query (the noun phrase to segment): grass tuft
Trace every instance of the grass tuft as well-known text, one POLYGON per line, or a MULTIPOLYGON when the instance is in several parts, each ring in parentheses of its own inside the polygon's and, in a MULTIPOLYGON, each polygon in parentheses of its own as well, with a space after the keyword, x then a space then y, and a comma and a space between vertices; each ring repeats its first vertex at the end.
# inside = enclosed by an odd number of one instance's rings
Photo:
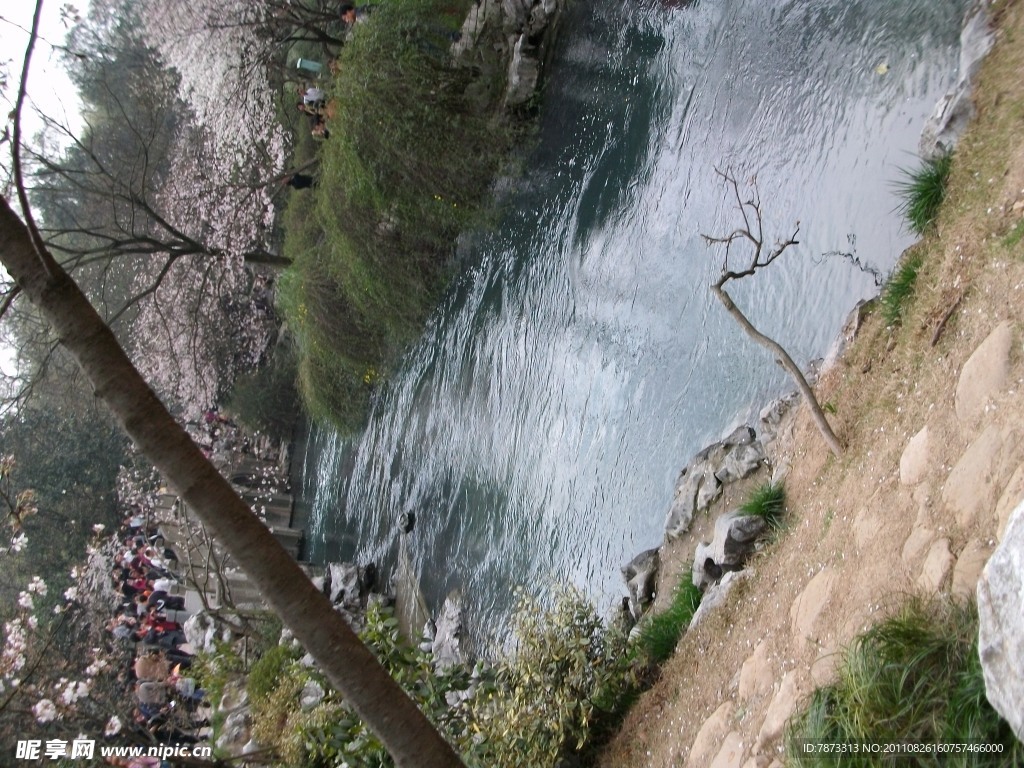
POLYGON ((923 262, 923 257, 915 250, 904 257, 884 287, 881 298, 881 315, 888 326, 898 325, 902 320, 908 303, 913 294, 919 272, 923 262))
POLYGON ((785 502, 785 492, 782 483, 768 483, 761 485, 754 491, 746 502, 740 506, 740 512, 744 515, 758 516, 764 518, 772 530, 778 530, 781 526, 780 518, 784 510, 785 502))
POLYGON ((660 664, 669 658, 689 624, 700 603, 702 592, 692 583, 687 570, 687 574, 675 589, 670 607, 665 611, 650 618, 642 629, 639 638, 639 644, 652 662, 660 664))
POLYGON ((917 170, 903 170, 904 180, 897 184, 897 192, 904 199, 899 208, 900 213, 905 217, 913 232, 921 236, 935 219, 943 201, 952 164, 952 155, 946 154, 936 159, 927 161, 917 170))
POLYGON ((816 690, 806 711, 793 719, 786 739, 789 763, 796 766, 868 766, 896 764, 890 755, 808 756, 801 747, 805 743, 964 743, 1002 745, 1002 753, 993 752, 916 756, 915 765, 1022 765, 1024 748, 987 701, 977 647, 977 612, 973 604, 936 599, 930 600, 911 599, 896 614, 857 637, 842 659, 836 684, 816 690))

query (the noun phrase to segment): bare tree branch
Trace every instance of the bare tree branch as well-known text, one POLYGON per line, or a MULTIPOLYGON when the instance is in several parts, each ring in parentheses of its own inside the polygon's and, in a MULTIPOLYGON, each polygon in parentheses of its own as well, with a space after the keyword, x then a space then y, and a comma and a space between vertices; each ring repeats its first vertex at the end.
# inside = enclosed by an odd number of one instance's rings
POLYGON ((758 270, 770 265, 792 246, 798 245, 799 222, 788 239, 776 243, 766 254, 764 250, 762 214, 756 179, 752 180, 752 198, 743 201, 738 182, 731 173, 716 169, 716 173, 730 186, 744 222, 743 226, 724 236, 701 235, 708 245, 724 245, 726 253, 719 278, 709 287, 729 313, 752 339, 772 352, 794 380, 810 410, 812 418, 832 453, 838 457, 842 454, 843 446, 833 431, 812 389, 803 373, 785 349, 777 342, 759 331, 738 307, 724 288, 727 282, 756 274, 758 270), (743 269, 730 270, 728 264, 729 249, 736 240, 747 240, 752 246, 751 257, 743 269))

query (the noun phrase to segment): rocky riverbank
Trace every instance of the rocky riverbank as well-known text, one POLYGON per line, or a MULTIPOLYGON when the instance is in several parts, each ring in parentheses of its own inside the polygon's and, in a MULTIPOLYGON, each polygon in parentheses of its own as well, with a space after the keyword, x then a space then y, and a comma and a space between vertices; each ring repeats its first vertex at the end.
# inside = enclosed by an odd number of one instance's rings
MULTIPOLYGON (((748 574, 715 611, 684 636, 658 684, 641 698, 603 758, 603 766, 781 766, 785 726, 816 688, 833 680, 840 653, 858 635, 914 595, 967 599, 977 595, 982 624, 980 648, 990 700, 1021 736, 1022 648, 1020 569, 1024 513, 1017 505, 1024 492, 1024 416, 1019 392, 1024 382, 1024 250, 1024 150, 1019 137, 1019 116, 1024 108, 1024 4, 1000 3, 994 13, 996 47, 980 68, 962 60, 961 74, 979 71, 973 98, 949 97, 978 116, 958 145, 946 200, 937 223, 913 250, 923 258, 913 297, 899 326, 887 327, 878 313, 866 312, 857 338, 817 382, 818 400, 835 404, 830 419, 847 446, 842 458, 831 458, 802 407, 782 427, 766 457, 773 473, 786 475, 786 528, 777 540, 751 556, 748 574)), ((670 540, 661 550, 662 592, 685 572, 698 542, 711 539, 710 520, 732 506, 733 485, 705 513, 696 513, 688 544, 670 540), (690 546, 673 568, 673 552, 690 546)), ((985 29, 970 20, 964 34, 985 41, 985 29)), ((693 488, 693 470, 687 470, 679 486, 693 488)), ((763 481, 770 474, 763 468, 746 483, 763 481)), ((670 524, 685 517, 669 513, 670 524)))

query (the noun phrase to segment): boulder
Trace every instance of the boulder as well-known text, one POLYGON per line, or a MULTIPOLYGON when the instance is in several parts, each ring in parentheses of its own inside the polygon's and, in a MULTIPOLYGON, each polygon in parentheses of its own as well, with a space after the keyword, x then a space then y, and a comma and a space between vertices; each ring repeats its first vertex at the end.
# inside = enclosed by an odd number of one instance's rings
POLYGON ((970 423, 984 413, 991 399, 1002 391, 1010 381, 1010 356, 1013 344, 1013 333, 1010 323, 1004 321, 998 325, 975 350, 964 365, 958 380, 955 396, 955 407, 957 418, 963 423, 970 423))
POLYGON ((524 32, 516 37, 512 45, 512 54, 509 64, 507 76, 507 86, 504 102, 507 107, 514 107, 523 105, 535 94, 539 80, 541 63, 538 49, 530 43, 528 35, 524 32))
POLYGON ((953 595, 962 599, 967 599, 975 594, 982 570, 992 553, 992 548, 982 541, 975 539, 968 542, 958 555, 952 574, 951 591, 953 595))
POLYGON ((697 610, 691 619, 688 630, 692 631, 705 617, 725 603, 728 595, 736 585, 748 579, 754 574, 750 569, 741 571, 727 573, 719 583, 711 585, 706 591, 697 610))
POLYGON ((746 560, 754 551, 758 537, 767 529, 767 522, 760 516, 743 515, 738 509, 721 516, 716 520, 712 543, 699 543, 695 550, 693 572, 693 583, 702 589, 722 578, 725 573, 740 569, 746 560))
POLYGON ((217 628, 214 619, 206 613, 197 613, 186 620, 181 626, 187 641, 194 649, 210 653, 215 651, 214 643, 217 628))
POLYGON ((313 709, 320 704, 324 697, 324 689, 315 680, 308 680, 300 693, 299 700, 300 708, 303 712, 307 712, 313 709))
POLYGON ((717 754, 711 762, 709 768, 740 768, 745 752, 742 736, 737 731, 731 731, 723 738, 721 746, 717 754))
POLYGON ((986 696, 993 706, 1010 725, 1018 739, 1024 740, 1024 503, 1020 503, 1011 515, 1004 537, 983 570, 977 589, 977 598, 979 617, 979 650, 986 687, 986 696))
POLYGON ((440 671, 465 663, 468 658, 461 646, 461 642, 464 630, 464 613, 463 598, 457 590, 449 593, 442 606, 435 622, 435 634, 431 646, 431 651, 434 658, 435 668, 440 671))
POLYGON ((767 522, 763 517, 755 515, 745 515, 738 510, 734 510, 718 518, 715 524, 715 530, 711 548, 711 556, 719 566, 740 566, 753 551, 757 539, 767 528, 767 522))
POLYGON ((625 579, 631 602, 633 615, 638 618, 648 604, 653 600, 657 574, 660 563, 659 549, 653 548, 640 553, 621 569, 622 574, 625 579))
POLYGON ((755 749, 759 752, 765 751, 766 747, 779 739, 783 734, 786 724, 795 710, 799 697, 796 672, 791 670, 785 674, 777 692, 768 708, 761 728, 758 735, 755 749))
POLYGON ((1022 438, 1011 426, 1002 427, 998 424, 991 424, 967 449, 950 472, 943 488, 941 496, 943 503, 956 515, 957 523, 966 529, 978 522, 988 525, 996 505, 1016 467, 1019 459, 1018 447, 1022 438))
POLYGON ((665 534, 671 538, 676 538, 689 530, 694 516, 697 512, 705 510, 721 493, 721 484, 712 471, 704 462, 695 462, 685 468, 680 476, 671 506, 664 525, 665 534))
POLYGON ((949 548, 950 541, 945 538, 940 538, 932 544, 925 559, 921 574, 917 581, 918 586, 927 592, 938 592, 944 585, 953 567, 955 560, 949 548))
POLYGON ((706 510, 721 495, 723 483, 728 483, 747 476, 757 468, 764 459, 764 449, 760 442, 755 441, 755 431, 746 425, 735 430, 723 440, 708 446, 698 453, 680 474, 673 500, 664 525, 666 535, 674 539, 689 530, 695 514, 706 510))
POLYGON ((716 478, 724 485, 746 477, 756 471, 766 457, 763 445, 758 440, 749 443, 738 445, 729 450, 715 474, 716 478))
POLYGON ((961 49, 957 83, 939 102, 924 126, 919 144, 919 154, 926 160, 934 159, 951 152, 975 113, 972 97, 973 82, 981 62, 993 45, 994 37, 988 0, 978 0, 967 13, 961 35, 960 45, 961 49))
POLYGON ((376 564, 370 563, 365 566, 357 566, 351 563, 330 563, 324 579, 329 586, 328 596, 334 606, 350 613, 358 613, 364 607, 376 580, 376 564))
POLYGON ((486 30, 497 27, 502 15, 501 4, 499 0, 480 0, 471 7, 460 30, 459 39, 452 44, 451 53, 453 59, 457 61, 476 49, 479 39, 486 30))
POLYGON ((818 618, 829 600, 833 586, 836 580, 835 571, 827 565, 811 578, 800 594, 794 601, 790 608, 790 617, 793 635, 798 647, 803 648, 807 641, 814 633, 818 618))
POLYGON ((902 485, 911 486, 919 484, 925 477, 930 466, 930 446, 928 426, 926 425, 910 439, 901 456, 899 467, 900 481, 902 485))
POLYGON ((712 715, 702 724, 693 741, 686 764, 687 768, 706 768, 720 748, 726 734, 730 731, 734 720, 735 706, 732 702, 726 701, 718 707, 712 715))
POLYGON ((220 735, 216 742, 217 749, 233 756, 237 756, 243 753, 244 746, 250 741, 252 720, 250 710, 246 707, 235 711, 227 716, 221 729, 220 735))

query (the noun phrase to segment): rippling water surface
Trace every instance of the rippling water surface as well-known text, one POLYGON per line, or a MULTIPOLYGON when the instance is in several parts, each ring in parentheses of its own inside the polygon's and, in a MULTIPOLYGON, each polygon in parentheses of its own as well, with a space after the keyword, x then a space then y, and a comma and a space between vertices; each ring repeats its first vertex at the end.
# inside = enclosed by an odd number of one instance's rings
POLYGON ((304 484, 312 558, 394 561, 396 519, 403 510, 416 512, 411 553, 434 607, 449 589, 461 586, 473 610, 474 633, 481 641, 501 631, 516 585, 542 591, 558 581, 576 583, 606 605, 623 592, 618 567, 640 550, 657 544, 678 472, 693 453, 788 386, 781 370, 735 326, 707 290, 723 255, 704 246, 700 233, 725 233, 738 223, 738 213, 714 168, 732 169, 741 179, 757 174, 769 241, 800 226, 799 244, 768 270, 731 291, 748 316, 802 362, 823 355, 853 303, 876 292, 874 278, 837 254, 851 254, 870 267, 886 273, 910 241, 895 212, 893 185, 901 167, 913 166, 922 121, 955 78, 963 0, 702 0, 683 10, 603 0, 573 3, 564 20, 559 50, 546 91, 540 136, 495 231, 476 238, 464 273, 374 410, 367 433, 351 442, 315 427, 305 453, 304 484))

